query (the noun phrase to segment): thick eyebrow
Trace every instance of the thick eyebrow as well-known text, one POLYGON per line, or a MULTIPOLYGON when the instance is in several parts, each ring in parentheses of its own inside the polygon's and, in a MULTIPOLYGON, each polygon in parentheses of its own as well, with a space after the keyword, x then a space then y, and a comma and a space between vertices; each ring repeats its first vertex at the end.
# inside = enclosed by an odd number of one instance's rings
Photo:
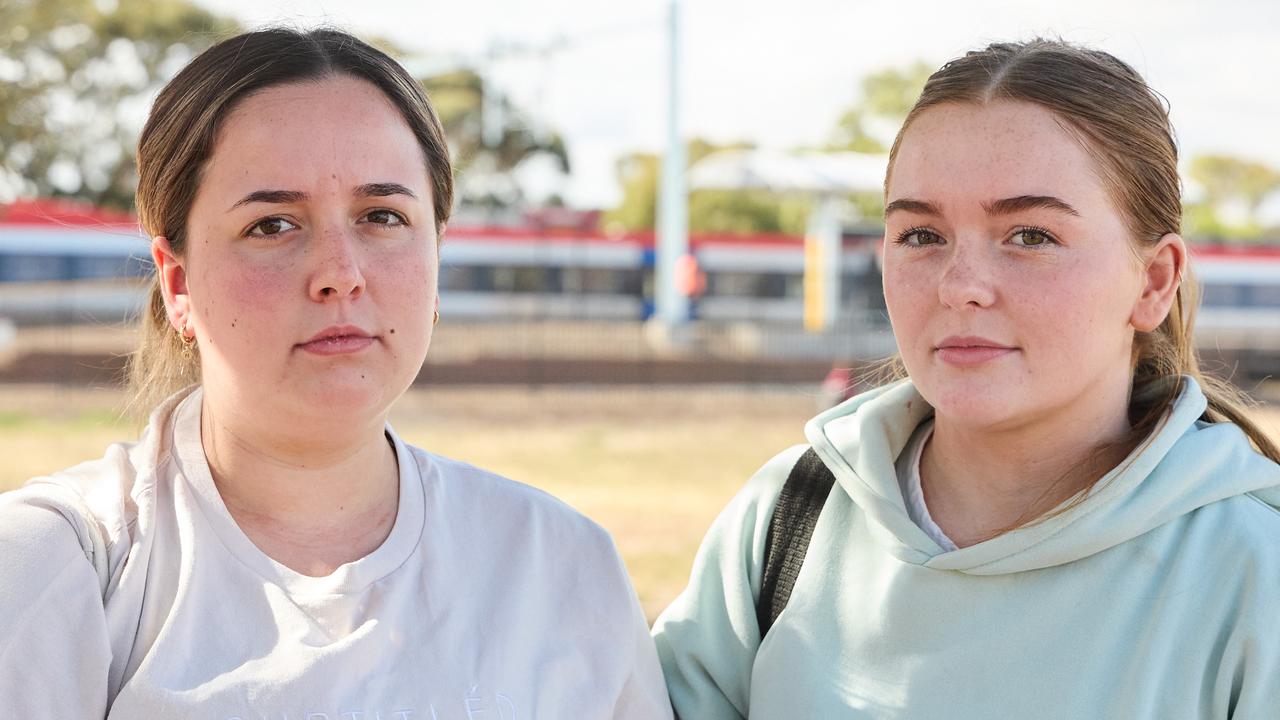
POLYGON ((290 204, 304 201, 309 198, 308 194, 299 191, 281 190, 258 190, 250 193, 235 203, 231 209, 237 208, 247 204, 256 203, 290 204))
POLYGON ((1069 204, 1059 198, 1048 196, 1025 195, 998 200, 988 203, 983 203, 984 208, 989 215, 1007 215, 1031 209, 1046 209, 1055 210, 1078 217, 1079 213, 1069 204))
MULTIPOLYGON (((294 204, 306 201, 311 197, 306 192, 287 190, 258 190, 250 193, 235 203, 231 210, 252 203, 294 204)), ((415 194, 405 186, 397 183, 369 183, 355 187, 353 194, 357 197, 383 197, 395 195, 402 195, 413 199, 417 199, 415 194)))
POLYGON ((936 206, 929 202, 911 199, 898 199, 887 204, 884 213, 886 217, 894 212, 901 211, 910 212, 920 214, 937 216, 941 214, 936 206))
MULTIPOLYGON (((1074 216, 1079 216, 1078 212, 1069 204, 1059 198, 1048 196, 1024 195, 982 203, 985 211, 990 215, 1007 215, 1031 209, 1047 209, 1056 210, 1074 216)), ((896 211, 903 211, 936 216, 941 214, 937 207, 930 202, 911 199, 898 199, 887 204, 885 211, 885 217, 896 211)))
POLYGON ((415 194, 405 186, 397 183, 372 183, 362 185, 357 187, 354 194, 358 197, 382 197, 394 195, 404 195, 411 199, 417 199, 415 194))

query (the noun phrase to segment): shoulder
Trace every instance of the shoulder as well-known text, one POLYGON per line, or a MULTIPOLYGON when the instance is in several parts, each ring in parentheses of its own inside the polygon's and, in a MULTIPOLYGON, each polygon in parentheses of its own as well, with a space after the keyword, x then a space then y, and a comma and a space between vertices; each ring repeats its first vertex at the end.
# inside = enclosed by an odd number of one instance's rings
POLYGON ((28 487, 0 495, 0 596, 0 657, 10 649, 10 640, 21 645, 50 614, 51 609, 75 606, 101 606, 110 573, 110 551, 99 521, 71 491, 49 487, 28 487))
MULTIPOLYGON (((98 577, 94 593, 103 598, 128 559, 140 526, 139 516, 152 511, 156 460, 153 433, 149 430, 138 443, 112 443, 101 458, 81 463, 50 475, 33 478, 20 488, 0 495, 0 525, 5 531, 3 546, 6 552, 19 555, 26 549, 45 550, 45 563, 50 566, 76 559, 98 577)), ((0 571, 0 584, 22 571, 15 563, 6 563, 0 571)))
POLYGON ((800 444, 788 448, 772 457, 751 476, 726 508, 725 513, 754 517, 757 523, 767 526, 779 496, 793 469, 810 446, 806 444, 800 444))
POLYGON ((450 557, 450 563, 464 573, 478 573, 483 588, 496 581, 509 588, 532 588, 540 599, 525 609, 546 618, 571 616, 574 627, 608 628, 611 634, 631 622, 634 593, 626 567, 608 531, 564 502, 543 491, 474 466, 409 447, 421 470, 429 527, 424 538, 450 557))
POLYGON ((1212 584, 1221 591, 1232 587, 1232 603, 1242 619, 1250 614, 1249 607, 1261 612, 1268 627, 1274 625, 1274 606, 1280 595, 1280 510, 1265 498, 1266 493, 1249 492, 1240 494, 1210 503, 1185 516, 1185 522, 1179 524, 1178 551, 1197 576, 1212 580, 1212 584))
POLYGON ((1280 591, 1280 509, 1264 499, 1265 494, 1255 493, 1245 493, 1208 505, 1198 512, 1214 529, 1217 540, 1216 544, 1218 552, 1231 555, 1240 561, 1252 561, 1264 564, 1274 570, 1275 590, 1280 591))
POLYGON ((83 540, 81 526, 95 522, 75 496, 67 491, 29 486, 0 495, 0 547, 4 548, 4 558, 0 565, 6 574, 0 577, 0 587, 11 588, 12 572, 27 573, 42 570, 56 572, 57 567, 73 561, 86 562, 92 552, 87 539, 83 540))
POLYGON ((776 454, 751 476, 715 519, 698 551, 695 561, 695 573, 699 566, 715 567, 719 575, 742 574, 747 587, 758 588, 770 523, 781 492, 792 470, 802 455, 809 449, 809 445, 796 445, 776 454))
POLYGON ((33 478, 21 488, 1 496, 0 513, 21 513, 23 508, 35 507, 51 511, 63 518, 66 529, 82 535, 86 532, 99 533, 103 542, 110 546, 124 539, 136 521, 138 509, 134 496, 139 474, 134 453, 135 445, 130 442, 110 445, 103 457, 82 463, 50 475, 33 478))
POLYGON ((1202 625, 1218 624, 1222 670, 1239 690, 1243 679, 1244 694, 1273 703, 1280 686, 1280 632, 1276 631, 1277 601, 1280 597, 1280 510, 1265 492, 1241 494, 1204 506, 1191 515, 1178 545, 1188 552, 1184 562, 1195 582, 1186 587, 1206 591, 1199 601, 1197 622, 1202 625))

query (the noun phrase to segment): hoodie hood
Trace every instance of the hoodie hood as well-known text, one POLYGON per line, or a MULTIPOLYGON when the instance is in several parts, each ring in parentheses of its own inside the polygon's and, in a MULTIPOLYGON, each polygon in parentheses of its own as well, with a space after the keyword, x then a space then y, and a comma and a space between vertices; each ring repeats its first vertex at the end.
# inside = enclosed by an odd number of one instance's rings
POLYGON ((901 561, 926 567, 985 576, 1051 567, 1095 554, 1145 533, 1208 504, 1247 493, 1273 506, 1280 505, 1280 466, 1254 451, 1244 433, 1235 424, 1199 422, 1208 404, 1195 380, 1185 378, 1184 388, 1158 432, 1097 483, 1087 498, 1064 512, 966 548, 946 553, 909 518, 893 465, 917 426, 934 412, 908 379, 858 396, 812 419, 806 426, 806 436, 848 497, 866 514, 872 537, 901 561))

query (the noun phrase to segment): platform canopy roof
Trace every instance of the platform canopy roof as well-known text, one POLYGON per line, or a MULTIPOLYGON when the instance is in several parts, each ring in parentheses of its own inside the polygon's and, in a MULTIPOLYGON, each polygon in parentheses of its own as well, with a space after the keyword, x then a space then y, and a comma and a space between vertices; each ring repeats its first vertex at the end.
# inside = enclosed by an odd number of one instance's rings
POLYGON ((714 189, 729 190, 755 189, 784 193, 841 194, 857 192, 877 192, 882 191, 888 156, 850 152, 785 151, 750 149, 717 151, 708 155, 691 166, 688 178, 690 190, 714 189))

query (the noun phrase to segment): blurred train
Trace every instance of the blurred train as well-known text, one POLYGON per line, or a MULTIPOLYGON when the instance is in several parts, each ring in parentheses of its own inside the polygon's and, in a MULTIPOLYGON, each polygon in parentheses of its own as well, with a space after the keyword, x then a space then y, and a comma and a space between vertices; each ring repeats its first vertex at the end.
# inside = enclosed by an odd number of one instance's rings
MULTIPOLYGON (((441 303, 451 319, 492 320, 535 319, 640 321, 653 314, 654 237, 651 233, 612 234, 562 228, 450 227, 441 248, 441 303)), ((148 248, 129 216, 94 213, 47 202, 0 208, 0 313, 22 322, 33 309, 66 300, 98 306, 99 315, 138 305, 137 287, 100 281, 144 276, 149 270, 148 248), (79 281, 74 292, 65 291, 66 281, 79 281)), ((1203 287, 1196 341, 1204 353, 1234 363, 1251 376, 1280 373, 1280 247, 1195 246, 1192 266, 1203 287)), ((714 322, 742 321, 798 328, 803 318, 804 252, 801 238, 779 235, 694 235, 689 242, 693 265, 691 318, 714 322)), ((883 327, 887 322, 877 258, 879 235, 847 234, 841 252, 840 327, 883 327)), ((96 308, 62 310, 56 317, 69 321, 96 308)))

